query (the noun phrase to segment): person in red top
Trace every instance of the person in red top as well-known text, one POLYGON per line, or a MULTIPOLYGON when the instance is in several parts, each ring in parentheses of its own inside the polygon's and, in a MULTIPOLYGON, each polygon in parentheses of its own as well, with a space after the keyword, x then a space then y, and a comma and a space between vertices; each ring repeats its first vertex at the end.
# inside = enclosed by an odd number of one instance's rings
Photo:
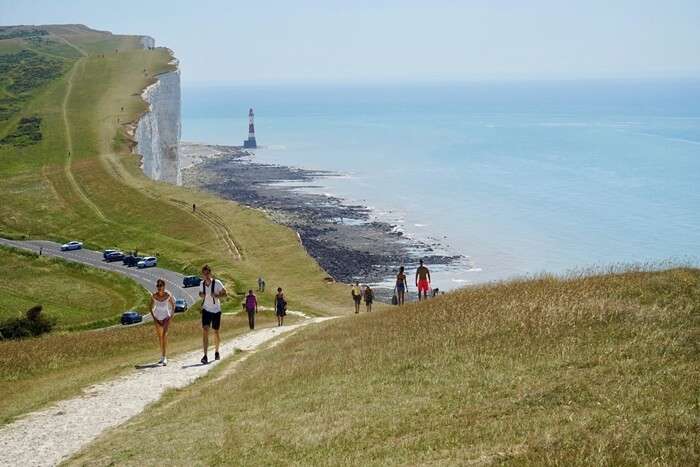
POLYGON ((420 261, 420 265, 417 269, 415 279, 416 286, 418 290, 418 296, 419 302, 421 299, 421 291, 423 294, 423 298, 427 300, 427 295, 430 288, 430 280, 431 282, 430 272, 428 268, 424 266, 422 258, 420 261))
POLYGON ((249 326, 252 331, 254 329, 255 321, 255 315, 258 310, 258 305, 256 296, 254 294, 252 289, 250 289, 248 294, 245 300, 244 307, 246 310, 248 317, 249 326))

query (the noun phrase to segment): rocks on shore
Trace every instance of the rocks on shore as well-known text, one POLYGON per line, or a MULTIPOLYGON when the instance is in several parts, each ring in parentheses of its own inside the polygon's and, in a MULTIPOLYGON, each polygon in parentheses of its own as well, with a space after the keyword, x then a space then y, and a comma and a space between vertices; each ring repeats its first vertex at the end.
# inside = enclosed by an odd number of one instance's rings
POLYGON ((460 257, 435 255, 433 245, 407 239, 390 224, 372 219, 370 210, 364 206, 348 204, 338 198, 302 191, 279 182, 302 182, 307 186, 319 178, 338 176, 332 172, 308 170, 284 166, 258 163, 253 160, 248 152, 236 147, 183 144, 180 152, 196 154, 197 162, 183 171, 183 184, 200 188, 246 205, 264 210, 275 220, 296 230, 305 248, 334 279, 343 282, 359 280, 363 282, 381 282, 394 275, 399 264, 414 265, 421 256, 430 264, 449 264, 460 257))

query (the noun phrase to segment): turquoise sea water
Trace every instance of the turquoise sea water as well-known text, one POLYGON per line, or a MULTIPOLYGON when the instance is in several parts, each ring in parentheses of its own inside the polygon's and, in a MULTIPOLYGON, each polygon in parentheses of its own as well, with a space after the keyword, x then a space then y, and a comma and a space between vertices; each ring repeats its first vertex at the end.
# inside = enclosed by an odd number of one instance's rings
POLYGON ((447 289, 466 284, 546 271, 559 273, 574 268, 623 262, 657 261, 671 258, 698 262, 700 253, 700 81, 550 82, 391 86, 345 86, 187 87, 183 88, 183 140, 239 146, 247 134, 247 108, 255 107, 258 143, 266 147, 255 154, 258 160, 306 168, 335 170, 346 176, 321 180, 322 191, 373 207, 378 217, 394 222, 407 234, 420 239, 439 240, 446 252, 465 255, 470 261, 437 274, 436 286, 447 289))

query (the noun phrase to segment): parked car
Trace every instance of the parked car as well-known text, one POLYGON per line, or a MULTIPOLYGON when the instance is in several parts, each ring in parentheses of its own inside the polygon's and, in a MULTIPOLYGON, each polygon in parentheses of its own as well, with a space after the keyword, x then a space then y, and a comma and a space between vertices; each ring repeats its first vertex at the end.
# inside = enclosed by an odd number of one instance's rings
POLYGON ((142 322, 143 318, 142 315, 135 311, 131 310, 126 312, 122 314, 121 319, 121 324, 124 325, 132 324, 142 322))
POLYGON ((78 250, 82 248, 83 244, 82 242, 75 241, 71 241, 67 243, 62 245, 60 249, 62 250, 60 251, 78 250))
POLYGON ((185 276, 183 279, 183 287, 193 287, 198 286, 200 285, 202 280, 200 277, 196 276, 185 276))
POLYGON ((131 267, 137 266, 138 262, 143 260, 145 258, 138 256, 130 255, 126 255, 122 260, 124 265, 131 267))
POLYGON ((106 259, 108 255, 109 254, 118 251, 120 251, 115 248, 111 248, 113 249, 105 249, 103 252, 103 259, 106 259))
POLYGON ((114 251, 112 252, 107 254, 105 258, 105 261, 110 262, 119 261, 123 261, 123 260, 125 256, 123 252, 119 251, 114 251))
POLYGON ((174 312, 176 313, 185 312, 188 308, 187 302, 183 299, 176 299, 175 301, 175 305, 174 312))
POLYGON ((157 258, 155 257, 146 257, 139 261, 138 260, 137 266, 138 268, 155 267, 157 264, 157 258))

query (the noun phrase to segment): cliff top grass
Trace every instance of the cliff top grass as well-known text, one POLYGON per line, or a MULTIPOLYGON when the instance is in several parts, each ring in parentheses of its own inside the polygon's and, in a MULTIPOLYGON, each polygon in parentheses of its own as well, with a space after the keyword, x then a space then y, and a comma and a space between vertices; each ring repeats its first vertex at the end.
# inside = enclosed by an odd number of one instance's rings
MULTIPOLYGON (((0 39, 0 52, 4 41, 12 41, 14 53, 29 52, 61 61, 64 71, 59 77, 40 83, 29 91, 19 111, 10 118, 0 122, 0 139, 11 133, 21 118, 36 117, 41 119, 41 140, 28 146, 0 145, 0 176, 3 180, 0 193, 4 201, 0 207, 0 235, 62 240, 81 239, 90 247, 98 249, 114 246, 124 249, 160 253, 164 267, 195 274, 204 263, 211 263, 215 272, 239 292, 252 288, 259 275, 264 275, 270 290, 280 285, 288 292, 290 306, 316 313, 341 312, 345 295, 343 287, 325 282, 326 274, 306 253, 292 230, 274 223, 260 212, 208 194, 152 181, 141 174, 139 157, 131 153, 132 142, 130 132, 147 107, 140 95, 143 89, 154 82, 158 74, 173 69, 171 52, 163 47, 144 51, 139 36, 118 36, 76 25, 32 27, 47 34, 37 35, 40 42, 32 42, 32 36, 0 39), (193 202, 200 208, 195 215, 190 211, 193 202), (22 40, 22 51, 16 52, 17 40, 22 40)), ((260 298, 265 303, 272 303, 272 292, 260 298)), ((12 80, 6 74, 0 74, 0 80, 12 80)))
MULTIPOLYGON (((94 30, 78 25, 53 25, 0 29, 0 61, 14 64, 0 70, 0 140, 16 132, 22 118, 40 118, 40 137, 28 145, 0 144, 0 236, 85 242, 86 247, 96 249, 112 247, 160 255, 160 265, 182 272, 195 274, 205 262, 211 264, 216 275, 226 283, 232 296, 226 307, 238 308, 239 293, 253 287, 259 274, 265 276, 269 292, 260 296, 262 304, 272 304, 273 289, 280 285, 287 292, 290 308, 316 314, 342 312, 346 294, 342 285, 325 283, 326 274, 301 246, 294 231, 271 222, 264 214, 212 195, 149 180, 141 173, 139 157, 131 153, 133 127, 147 107, 140 93, 157 79, 158 74, 174 69, 171 52, 167 48, 143 49, 140 36, 122 36, 94 30), (19 81, 17 63, 34 79, 32 85, 17 93, 13 85, 19 81), (48 62, 57 66, 55 73, 40 72, 48 62), (191 212, 193 202, 198 206, 196 215, 191 212)), ((1 344, 0 389, 13 395, 0 404, 0 422, 63 397, 76 394, 87 385, 124 369, 128 359, 156 345, 155 341, 134 339, 135 331, 116 329, 103 334, 84 332, 70 334, 58 333, 37 340, 1 344), (13 365, 25 354, 37 360, 37 370, 25 371, 13 365), (55 354, 34 350, 49 343, 55 354), (116 345, 101 344, 104 335, 116 345)), ((194 317, 187 332, 172 334, 172 349, 197 348, 202 340, 194 317)), ((77 310, 86 310, 84 321, 98 320, 105 316, 100 310, 90 314, 89 294, 73 304, 77 310)), ((30 268, 44 268, 43 262, 35 262, 30 268)), ((39 294, 25 296, 26 300, 41 298, 39 294)), ((80 279, 89 282, 90 272, 80 279)))
POLYGON ((100 438, 72 460, 70 465, 150 465, 166 457, 174 465, 475 465, 502 463, 520 465, 695 465, 700 461, 698 383, 700 376, 700 270, 679 268, 658 272, 633 271, 567 278, 547 277, 465 289, 423 303, 334 320, 292 336, 269 351, 255 353, 227 376, 205 379, 181 391, 173 392, 134 420, 100 438))

